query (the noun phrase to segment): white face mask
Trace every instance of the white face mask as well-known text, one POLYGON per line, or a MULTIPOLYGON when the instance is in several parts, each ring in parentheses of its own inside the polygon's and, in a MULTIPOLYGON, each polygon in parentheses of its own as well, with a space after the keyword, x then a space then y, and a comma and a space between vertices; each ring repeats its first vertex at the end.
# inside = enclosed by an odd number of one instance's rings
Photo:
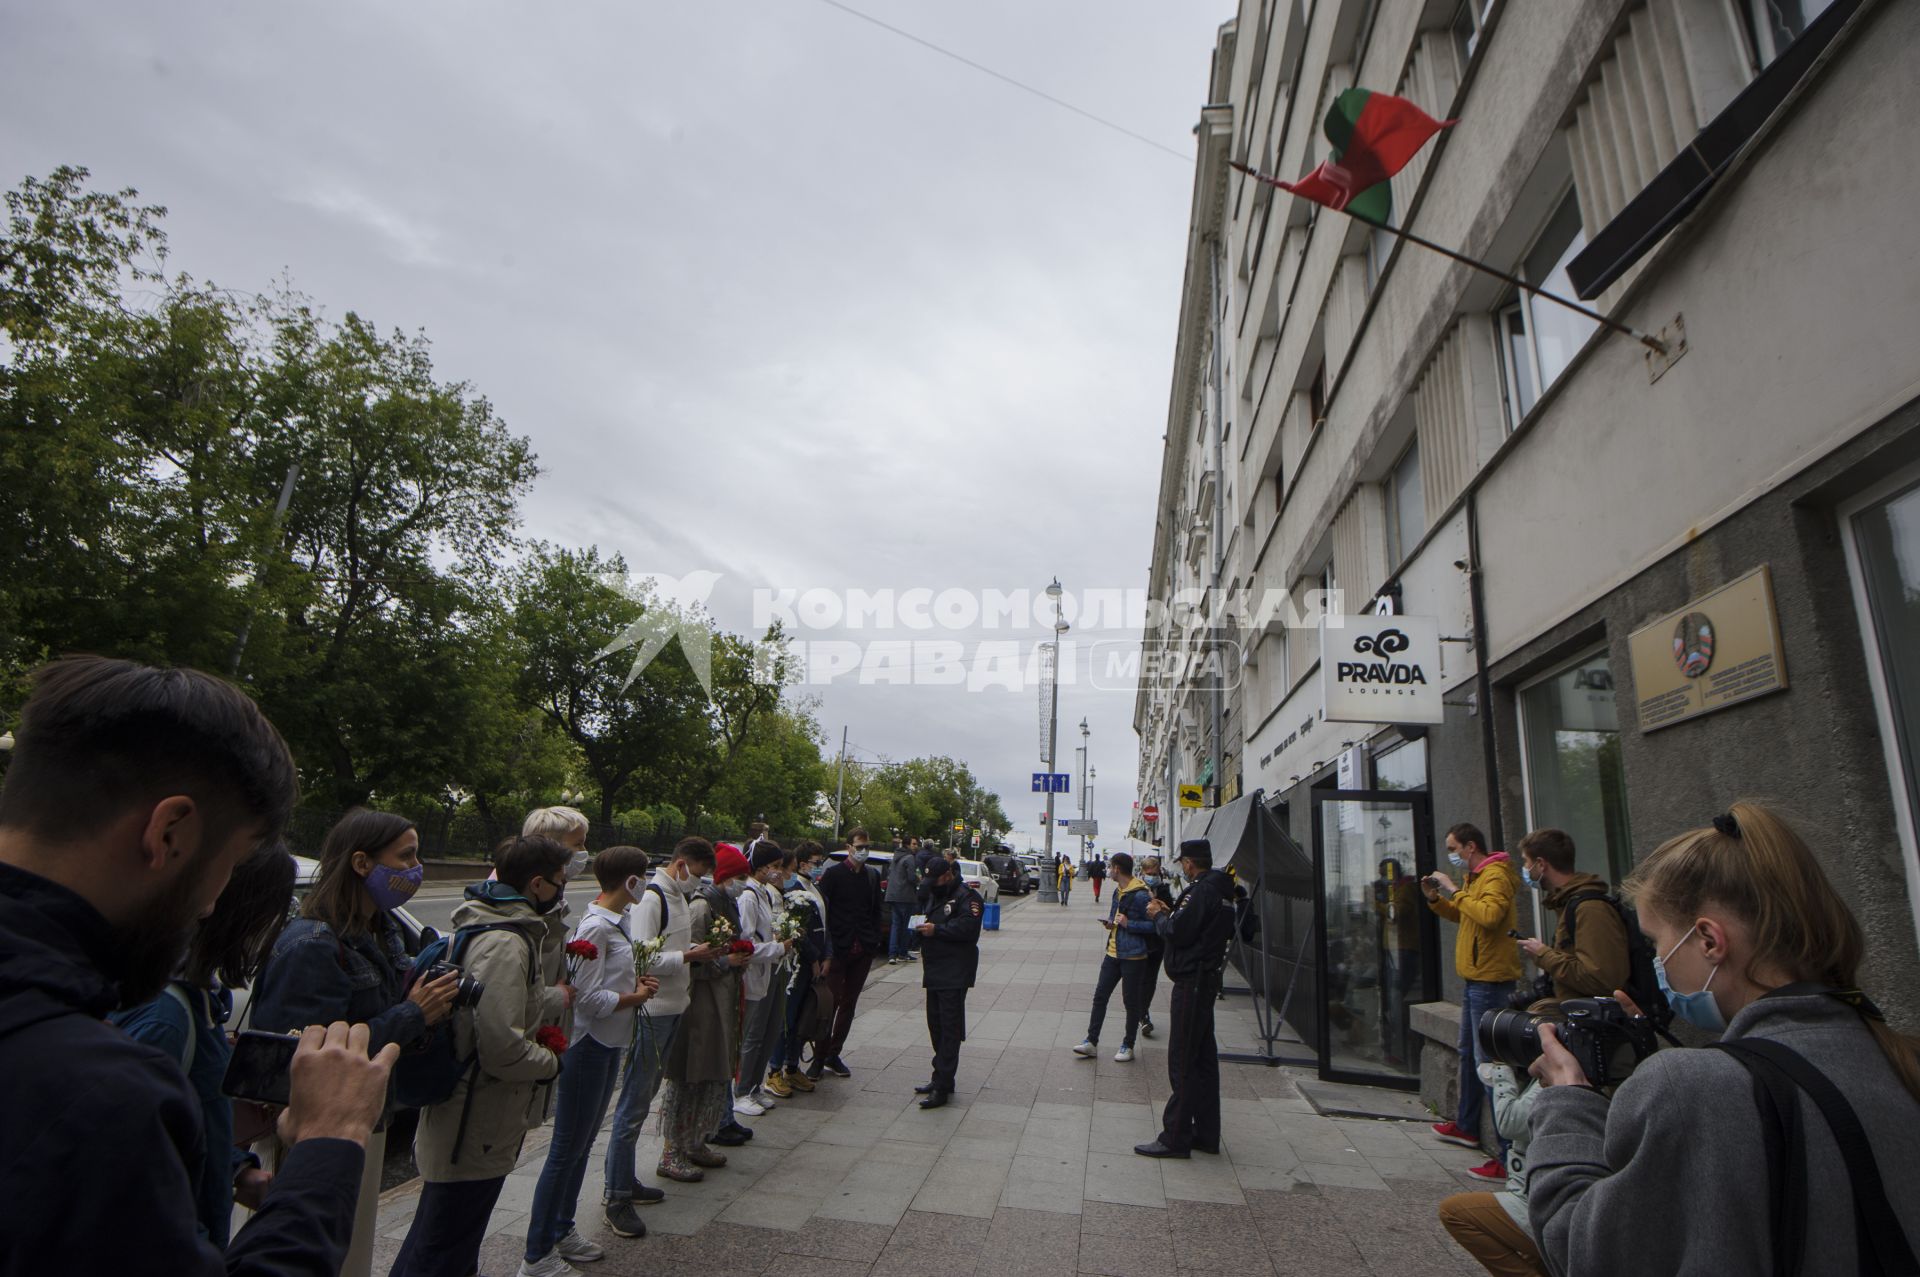
POLYGON ((738 899, 745 889, 747 884, 744 878, 734 877, 723 884, 723 888, 730 898, 738 899))
POLYGON ((574 852, 565 872, 567 879, 571 881, 580 877, 585 871, 588 861, 588 853, 585 849, 574 852))
POLYGON ((630 876, 624 884, 626 892, 637 901, 642 889, 642 879, 637 876, 630 876))
POLYGON ((852 860, 857 863, 864 864, 868 858, 869 853, 867 848, 863 847, 856 847, 850 851, 849 855, 852 860))

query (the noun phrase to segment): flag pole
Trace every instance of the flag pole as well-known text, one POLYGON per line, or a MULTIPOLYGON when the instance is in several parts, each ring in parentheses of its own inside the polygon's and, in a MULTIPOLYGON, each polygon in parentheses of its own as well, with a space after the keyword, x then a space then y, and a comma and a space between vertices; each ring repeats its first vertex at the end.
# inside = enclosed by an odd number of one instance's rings
MULTIPOLYGON (((1609 329, 1634 339, 1655 353, 1665 356, 1669 353, 1666 345, 1658 339, 1577 302, 1539 288, 1512 274, 1448 248, 1402 228, 1380 223, 1345 208, 1336 208, 1341 212, 1358 222, 1424 248, 1498 279, 1518 289, 1584 316, 1609 329)), ((1229 160, 1230 167, 1259 181, 1283 190, 1288 188, 1280 180, 1236 161, 1229 160)))

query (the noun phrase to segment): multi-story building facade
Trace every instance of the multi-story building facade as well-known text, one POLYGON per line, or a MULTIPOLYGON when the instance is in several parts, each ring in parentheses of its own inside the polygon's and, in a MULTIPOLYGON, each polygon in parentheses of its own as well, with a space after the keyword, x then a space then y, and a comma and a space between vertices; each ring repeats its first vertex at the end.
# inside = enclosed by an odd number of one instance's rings
MULTIPOLYGON (((1318 847, 1318 892, 1318 969, 1342 968, 1342 991, 1322 980, 1320 1033, 1341 1032, 1359 1071, 1412 1079, 1422 1070, 1368 1006, 1366 950, 1387 945, 1373 916, 1378 851, 1345 815, 1336 837, 1315 828, 1316 790, 1405 791, 1432 808, 1412 870, 1430 865, 1432 829, 1469 819, 1509 847, 1530 827, 1568 829, 1583 867, 1616 882, 1658 843, 1753 795, 1781 803, 1814 839, 1868 934, 1867 984, 1905 1026, 1920 1024, 1920 862, 1913 831, 1920 784, 1920 242, 1911 231, 1920 173, 1900 103, 1911 102, 1920 8, 1870 0, 1245 0, 1218 40, 1203 115, 1151 584, 1158 597, 1192 583, 1340 598, 1340 611, 1434 618, 1444 721, 1415 724, 1329 720, 1319 629, 1274 621, 1213 637, 1243 656, 1232 691, 1140 689, 1141 793, 1172 812, 1172 791, 1213 761, 1218 796, 1258 789, 1304 848, 1318 847), (1241 176, 1228 159, 1292 180, 1326 156, 1321 121, 1336 94, 1355 85, 1404 96, 1437 118, 1458 119, 1393 180, 1392 224, 1592 308, 1656 340, 1665 352, 1396 236, 1241 176)), ((1457 992, 1448 930, 1424 918, 1412 1001, 1457 992)), ((1430 1083, 1449 1076, 1451 1041, 1425 1043, 1430 1083)))

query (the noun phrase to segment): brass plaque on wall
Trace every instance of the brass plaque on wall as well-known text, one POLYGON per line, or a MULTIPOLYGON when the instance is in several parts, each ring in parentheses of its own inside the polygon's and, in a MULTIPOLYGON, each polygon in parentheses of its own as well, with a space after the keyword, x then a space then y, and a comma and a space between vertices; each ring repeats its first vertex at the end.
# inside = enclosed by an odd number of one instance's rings
POLYGON ((1630 651, 1640 729, 1648 732, 1788 687, 1769 569, 1764 565, 1631 634, 1630 651))

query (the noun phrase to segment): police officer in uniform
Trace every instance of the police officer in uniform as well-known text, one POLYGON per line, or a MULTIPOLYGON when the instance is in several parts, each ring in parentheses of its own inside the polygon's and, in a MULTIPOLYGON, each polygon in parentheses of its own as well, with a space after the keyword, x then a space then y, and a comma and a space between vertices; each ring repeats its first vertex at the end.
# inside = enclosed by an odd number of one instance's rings
POLYGON ((1171 1022, 1167 1044, 1169 1078, 1172 1094, 1164 1111, 1162 1131, 1154 1141, 1134 1147, 1137 1154, 1155 1158, 1189 1158, 1193 1150, 1218 1154, 1221 1126, 1219 1076, 1214 1029, 1215 1006, 1233 924, 1233 882, 1226 873, 1213 867, 1210 843, 1202 838, 1180 843, 1180 867, 1189 884, 1171 908, 1159 899, 1149 901, 1148 913, 1165 945, 1165 971, 1172 984, 1171 1022))
POLYGON ((930 861, 924 883, 928 891, 927 920, 916 929, 922 940, 922 965, 928 1027, 934 1051, 931 1081, 914 1089, 925 1097, 918 1106, 924 1110, 945 1107, 954 1088, 959 1052, 965 1036, 965 1002, 967 990, 976 980, 984 903, 980 895, 961 881, 955 862, 939 857, 930 861))

